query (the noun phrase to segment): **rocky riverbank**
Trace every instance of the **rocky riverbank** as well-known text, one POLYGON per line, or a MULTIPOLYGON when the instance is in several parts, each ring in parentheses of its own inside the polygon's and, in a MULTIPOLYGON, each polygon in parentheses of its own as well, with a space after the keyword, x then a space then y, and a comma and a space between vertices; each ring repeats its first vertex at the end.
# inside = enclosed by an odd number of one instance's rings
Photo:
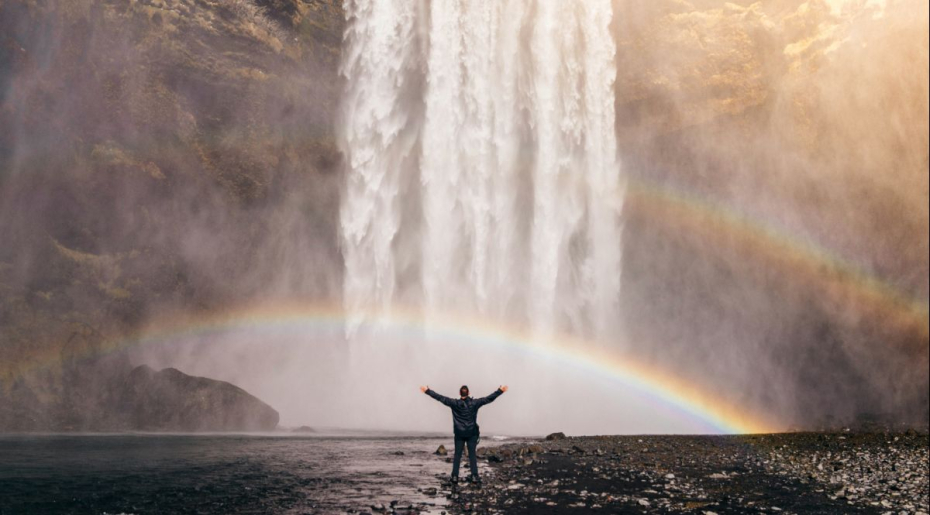
POLYGON ((855 433, 850 431, 742 436, 617 436, 562 438, 514 444, 479 450, 490 466, 485 471, 483 488, 442 486, 453 513, 568 513, 595 510, 607 513, 699 513, 703 514, 746 513, 869 513, 918 515, 928 513, 928 434, 911 430, 906 432, 855 433))

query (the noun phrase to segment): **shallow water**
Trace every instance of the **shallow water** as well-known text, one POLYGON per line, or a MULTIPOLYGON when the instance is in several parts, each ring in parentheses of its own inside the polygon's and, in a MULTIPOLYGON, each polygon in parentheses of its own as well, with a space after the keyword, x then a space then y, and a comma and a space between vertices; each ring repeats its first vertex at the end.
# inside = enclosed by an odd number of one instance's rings
POLYGON ((390 437, 215 435, 33 435, 25 436, 0 436, 0 515, 27 513, 344 513, 350 508, 366 510, 375 503, 422 503, 438 513, 446 501, 442 496, 430 497, 417 489, 440 486, 436 475, 448 475, 451 465, 432 454, 441 443, 450 448, 451 438, 409 436, 390 437))

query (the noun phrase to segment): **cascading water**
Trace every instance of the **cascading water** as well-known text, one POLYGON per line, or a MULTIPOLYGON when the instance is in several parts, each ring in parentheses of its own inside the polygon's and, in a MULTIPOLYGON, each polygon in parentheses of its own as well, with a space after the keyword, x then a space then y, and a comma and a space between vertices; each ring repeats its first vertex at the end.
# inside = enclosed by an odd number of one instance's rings
MULTIPOLYGON (((416 142, 416 128, 404 99, 412 88, 412 68, 416 64, 415 43, 416 5, 408 0, 359 0, 346 2, 345 8, 348 21, 342 73, 347 77, 341 135, 350 170, 340 211, 345 265, 344 299, 348 313, 359 313, 361 308, 377 305, 387 309, 395 296, 396 269, 393 242, 400 228, 401 176, 416 142)), ((356 325, 363 320, 349 321, 356 325)))
POLYGON ((470 312, 532 326, 537 332, 567 331, 595 338, 614 332, 620 285, 622 181, 614 131, 615 45, 610 32, 611 0, 455 0, 416 4, 408 0, 355 0, 347 2, 348 26, 343 70, 348 81, 341 136, 349 167, 341 214, 346 271, 343 302, 354 317, 350 333, 373 311, 390 311, 392 302, 419 303, 427 315, 432 312, 470 312))

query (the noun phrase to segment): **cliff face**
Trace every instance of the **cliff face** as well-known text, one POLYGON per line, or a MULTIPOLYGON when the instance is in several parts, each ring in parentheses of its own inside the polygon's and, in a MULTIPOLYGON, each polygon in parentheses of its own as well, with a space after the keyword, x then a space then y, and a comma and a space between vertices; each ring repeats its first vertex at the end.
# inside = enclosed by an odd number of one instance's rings
POLYGON ((624 169, 631 177, 624 236, 624 314, 636 352, 743 405, 764 406, 778 418, 803 425, 812 421, 837 423, 871 413, 880 417, 926 419, 928 404, 928 140, 928 75, 928 35, 927 3, 907 0, 878 3, 773 0, 722 2, 699 1, 615 2, 618 43, 617 123, 624 169))
MULTIPOLYGON (((617 126, 623 164, 632 186, 625 206, 623 312, 634 352, 744 405, 765 406, 783 420, 846 419, 870 412, 926 418, 928 403, 928 155, 928 5, 918 0, 890 1, 878 11, 873 2, 616 0, 614 26, 617 39, 617 126)), ((338 66, 344 18, 339 0, 0 0, 0 428, 81 428, 80 415, 121 402, 104 394, 130 374, 131 365, 107 346, 162 311, 207 309, 259 299, 340 297, 342 267, 337 234, 341 162, 334 135, 340 84, 338 66)))
MULTIPOLYGON (((256 4, 246 0, 201 1, 16 0, 0 2, 0 212, 0 420, 0 429, 22 423, 4 417, 4 407, 35 415, 35 427, 63 427, 75 405, 68 395, 83 396, 76 369, 103 370, 93 364, 108 342, 133 330, 144 318, 163 309, 195 309, 262 296, 328 295, 339 280, 338 252, 335 245, 339 157, 332 134, 339 87, 337 70, 344 13, 337 1, 274 0, 256 4), (299 248, 308 237, 314 248, 299 248), (300 263, 281 263, 302 255, 300 263)), ((113 369, 129 372, 125 362, 113 369)))

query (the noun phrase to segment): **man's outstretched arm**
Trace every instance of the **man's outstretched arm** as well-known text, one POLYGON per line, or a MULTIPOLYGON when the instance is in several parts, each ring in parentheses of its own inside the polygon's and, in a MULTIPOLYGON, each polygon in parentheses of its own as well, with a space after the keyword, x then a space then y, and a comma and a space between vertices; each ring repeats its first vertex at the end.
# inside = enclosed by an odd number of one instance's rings
POLYGON ((441 395, 432 390, 427 386, 421 386, 420 390, 434 399, 442 403, 447 406, 451 406, 453 402, 452 399, 441 395))
POLYGON ((476 403, 480 406, 491 403, 495 400, 501 395, 508 390, 508 386, 505 385, 501 386, 494 392, 488 396, 483 398, 477 399, 476 403))

